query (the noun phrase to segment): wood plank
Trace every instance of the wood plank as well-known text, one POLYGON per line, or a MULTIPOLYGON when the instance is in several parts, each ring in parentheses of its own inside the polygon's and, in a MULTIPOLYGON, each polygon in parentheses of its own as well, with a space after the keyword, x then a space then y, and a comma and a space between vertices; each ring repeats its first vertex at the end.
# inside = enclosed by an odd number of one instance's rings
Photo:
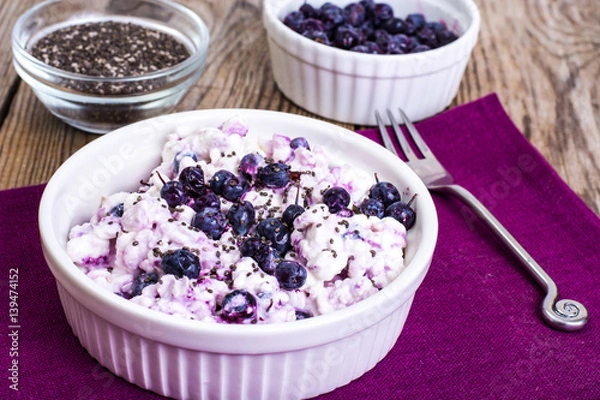
POLYGON ((600 108, 598 102, 600 90, 600 10, 597 0, 568 1, 532 1, 510 0, 501 3, 477 0, 482 16, 482 28, 477 46, 454 104, 461 104, 491 92, 496 92, 516 125, 570 186, 596 213, 600 215, 600 108))
POLYGON ((0 25, 0 36, 5 38, 0 44, 0 125, 5 118, 19 83, 17 74, 12 65, 12 55, 11 36, 13 27, 18 17, 28 9, 36 1, 30 0, 22 1, 8 1, 0 2, 0 21, 3 21, 0 25))

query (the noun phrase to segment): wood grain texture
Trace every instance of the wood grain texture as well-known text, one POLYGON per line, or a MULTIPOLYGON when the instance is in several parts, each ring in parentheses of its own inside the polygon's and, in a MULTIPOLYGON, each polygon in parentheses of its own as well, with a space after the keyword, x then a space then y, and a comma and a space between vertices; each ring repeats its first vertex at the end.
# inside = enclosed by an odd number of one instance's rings
POLYGON ((482 17, 482 26, 478 42, 454 104, 461 104, 491 92, 497 93, 511 118, 528 139, 544 156, 568 184, 596 213, 600 214, 600 110, 599 106, 600 80, 600 3, 596 0, 563 0, 557 1, 535 0, 512 0, 498 2, 477 0, 482 17))
POLYGON ((27 1, 5 1, 0 3, 0 21, 4 21, 0 25, 0 37, 5 38, 0 45, 0 124, 5 118, 15 93, 18 89, 19 81, 18 76, 12 66, 11 32, 17 17, 30 7, 33 2, 32 0, 27 1))
MULTIPOLYGON (((508 0, 503 2, 475 0, 480 8, 482 23, 480 35, 457 96, 450 107, 471 101, 495 91, 516 125, 570 186, 596 213, 600 214, 600 49, 600 3, 596 0, 508 0)), ((260 0, 213 0, 209 1, 181 0, 202 17, 210 29, 211 41, 205 73, 180 104, 177 110, 241 107, 269 109, 314 116, 290 102, 279 92, 272 76, 260 0)), ((0 133, 0 189, 46 182, 66 157, 98 136, 81 132, 62 123, 45 110, 26 84, 18 80, 10 61, 10 42, 6 40, 0 46, 0 100, 4 102, 0 133)), ((7 38, 17 17, 36 0, 4 1, 0 6, 0 32, 7 38)), ((361 128, 343 125, 352 129, 361 128)))

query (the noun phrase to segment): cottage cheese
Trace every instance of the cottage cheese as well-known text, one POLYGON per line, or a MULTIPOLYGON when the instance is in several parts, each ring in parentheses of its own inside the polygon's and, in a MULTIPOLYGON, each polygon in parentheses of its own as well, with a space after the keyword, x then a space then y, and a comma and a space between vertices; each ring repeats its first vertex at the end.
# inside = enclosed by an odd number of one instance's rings
MULTIPOLYGON (((266 139, 253 140, 247 135, 249 127, 236 116, 218 128, 178 129, 169 135, 162 151, 162 163, 156 167, 138 191, 116 193, 103 199, 100 207, 90 221, 72 228, 67 245, 67 252, 76 265, 98 285, 143 307, 189 319, 213 322, 233 322, 223 317, 224 297, 236 290, 249 293, 256 303, 251 317, 235 322, 250 323, 270 323, 292 321, 301 317, 322 315, 347 307, 372 295, 395 279, 403 269, 403 250, 406 245, 406 228, 391 217, 379 218, 358 213, 331 213, 323 201, 323 191, 334 186, 344 187, 351 196, 351 206, 355 211, 374 182, 373 171, 364 171, 330 158, 324 149, 317 146, 292 148, 289 137, 276 133, 266 139), (192 198, 185 204, 170 208, 161 196, 164 181, 176 180, 180 171, 189 166, 201 166, 207 184, 217 171, 224 169, 238 175, 241 157, 250 153, 258 153, 268 160, 283 162, 295 172, 294 181, 285 187, 271 189, 255 183, 240 199, 252 203, 256 211, 257 222, 269 217, 279 217, 288 205, 296 202, 297 194, 305 211, 295 219, 290 236, 291 249, 282 255, 283 259, 297 262, 306 269, 306 282, 295 290, 285 290, 275 276, 260 269, 253 258, 241 255, 239 246, 243 239, 228 226, 218 239, 212 239, 192 225, 195 212, 192 198), (200 267, 198 278, 165 274, 160 265, 164 253, 182 248, 188 249, 198 256, 200 267), (149 283, 136 295, 132 295, 136 280, 153 273, 158 279, 149 283)), ((221 198, 221 209, 225 214, 233 203, 221 198)), ((255 235, 255 230, 251 229, 247 236, 255 235)))

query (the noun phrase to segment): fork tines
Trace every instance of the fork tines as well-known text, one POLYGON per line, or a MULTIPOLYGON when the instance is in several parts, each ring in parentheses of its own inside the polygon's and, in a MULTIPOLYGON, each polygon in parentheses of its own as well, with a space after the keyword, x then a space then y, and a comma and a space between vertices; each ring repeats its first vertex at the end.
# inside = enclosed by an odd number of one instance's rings
MULTIPOLYGON (((387 109, 387 114, 392 126, 395 135, 399 145, 408 162, 420 159, 419 157, 413 150, 406 137, 401 130, 399 125, 391 110, 387 109)), ((402 109, 398 108, 399 113, 403 123, 404 123, 413 141, 418 149, 424 157, 432 157, 433 155, 413 124, 402 109)), ((376 111, 376 118, 380 132, 381 132, 383 141, 386 148, 393 153, 399 156, 397 151, 389 136, 384 134, 384 132, 388 132, 382 119, 379 113, 376 111)))

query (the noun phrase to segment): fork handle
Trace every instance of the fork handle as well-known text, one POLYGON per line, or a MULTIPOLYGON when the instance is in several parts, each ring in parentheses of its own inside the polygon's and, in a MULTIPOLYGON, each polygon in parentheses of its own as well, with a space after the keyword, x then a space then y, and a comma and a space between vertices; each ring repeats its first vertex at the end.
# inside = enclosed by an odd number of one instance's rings
POLYGON ((430 187, 430 190, 446 192, 458 197, 475 212, 522 263, 546 292, 542 307, 543 317, 550 326, 556 329, 566 331, 575 331, 584 327, 588 320, 588 313, 584 305, 574 300, 563 299, 558 301, 558 290, 556 284, 544 270, 480 201, 466 189, 459 185, 453 184, 430 187))

